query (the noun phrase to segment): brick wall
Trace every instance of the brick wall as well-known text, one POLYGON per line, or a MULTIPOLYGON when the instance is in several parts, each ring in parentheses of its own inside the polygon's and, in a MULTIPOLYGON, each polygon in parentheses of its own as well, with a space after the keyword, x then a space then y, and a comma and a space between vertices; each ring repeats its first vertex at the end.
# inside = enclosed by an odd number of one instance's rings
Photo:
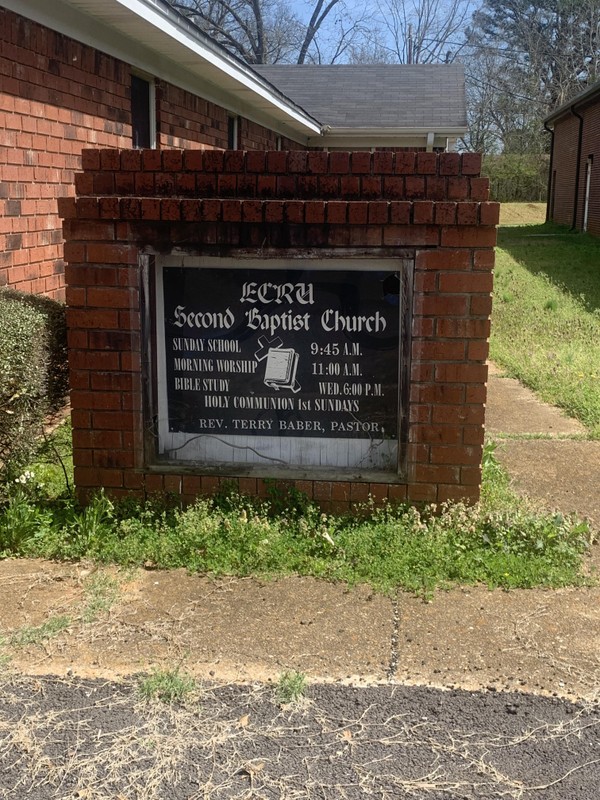
MULTIPOLYGON (((22 291, 46 294, 60 300, 64 295, 64 268, 61 226, 56 207, 57 198, 73 195, 74 173, 81 168, 81 150, 90 146, 122 148, 131 147, 130 66, 125 63, 0 7, 0 285, 10 285, 22 291)), ((162 81, 157 87, 158 147, 227 148, 227 112, 222 108, 162 81)), ((240 146, 247 149, 275 147, 275 134, 247 120, 242 120, 240 146)))
MULTIPOLYGON (((556 173, 553 207, 551 198, 550 215, 555 222, 571 226, 573 221, 580 120, 572 115, 561 117, 555 124, 553 169, 556 173)), ((577 112, 583 117, 583 134, 579 167, 580 171, 579 180, 576 227, 581 230, 583 226, 586 186, 586 173, 588 157, 593 155, 593 162, 590 189, 590 200, 588 222, 588 231, 595 235, 600 235, 600 99, 585 108, 578 108, 577 112)))
MULTIPOLYGON (((130 151, 96 150, 83 152, 84 172, 76 177, 78 197, 60 203, 64 219, 73 425, 76 485, 82 494, 104 487, 117 495, 171 491, 190 501, 197 494, 214 492, 228 476, 202 475, 180 468, 149 464, 144 449, 142 304, 138 252, 170 252, 175 246, 200 255, 238 248, 258 254, 264 250, 281 255, 307 247, 314 253, 390 255, 401 250, 415 257, 408 416, 410 426, 402 433, 408 468, 406 482, 294 481, 294 485, 330 510, 341 511, 366 498, 439 502, 450 499, 476 500, 479 493, 495 231, 500 206, 488 201, 488 181, 479 177, 480 157, 473 155, 414 153, 130 151)), ((234 478, 242 491, 264 494, 266 485, 261 477, 234 478)))
POLYGON ((581 112, 584 117, 584 130, 582 144, 580 175, 580 187, 578 211, 578 227, 582 229, 585 203, 586 181, 586 172, 588 157, 592 154, 593 160, 590 187, 588 223, 588 232, 600 237, 600 97, 596 102, 581 112))

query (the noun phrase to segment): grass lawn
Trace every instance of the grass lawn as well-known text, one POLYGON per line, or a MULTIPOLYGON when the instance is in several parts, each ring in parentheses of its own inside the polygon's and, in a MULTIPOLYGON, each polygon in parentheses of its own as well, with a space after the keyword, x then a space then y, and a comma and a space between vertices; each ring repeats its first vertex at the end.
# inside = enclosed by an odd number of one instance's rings
POLYGON ((553 224, 535 224, 536 209, 528 208, 529 204, 515 204, 504 208, 497 249, 490 357, 511 375, 530 387, 544 400, 560 407, 587 426, 590 437, 600 439, 600 240, 553 224), (520 221, 529 214, 529 225, 520 221), (517 219, 519 224, 505 222, 517 219))

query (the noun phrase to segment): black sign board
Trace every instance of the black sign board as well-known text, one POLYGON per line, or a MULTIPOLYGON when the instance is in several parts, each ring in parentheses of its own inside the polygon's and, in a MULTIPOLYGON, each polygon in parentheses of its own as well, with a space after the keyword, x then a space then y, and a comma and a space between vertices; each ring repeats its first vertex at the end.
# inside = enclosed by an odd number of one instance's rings
POLYGON ((166 267, 162 270, 166 396, 169 431, 218 436, 302 437, 368 439, 394 439, 398 436, 399 272, 351 269, 345 270, 166 267))

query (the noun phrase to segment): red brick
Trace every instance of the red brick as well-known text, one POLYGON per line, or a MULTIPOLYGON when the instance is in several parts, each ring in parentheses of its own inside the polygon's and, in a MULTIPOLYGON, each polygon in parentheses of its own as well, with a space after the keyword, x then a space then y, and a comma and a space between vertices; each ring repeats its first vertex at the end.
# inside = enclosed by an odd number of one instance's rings
POLYGON ((442 341, 438 340, 428 341, 421 341, 417 340, 412 342, 412 354, 414 359, 418 359, 434 361, 457 361, 464 360, 465 356, 465 345, 463 341, 458 340, 442 341))
POLYGON ((183 158, 183 167, 185 170, 196 171, 201 171, 203 168, 203 150, 198 149, 184 151, 183 158))
POLYGON ((222 214, 223 222, 239 222, 242 218, 242 202, 239 200, 222 200, 222 214))
POLYGON ((313 495, 315 500, 320 501, 324 501, 331 500, 332 488, 332 483, 329 481, 315 481, 314 484, 313 495))
POLYGON ((203 169, 207 172, 215 172, 219 173, 223 171, 224 165, 224 152, 220 150, 205 150, 203 157, 203 169))
POLYGON ((417 271, 414 276, 414 292, 438 292, 437 280, 438 274, 433 271, 417 271))
POLYGON ((393 152, 381 151, 374 152, 372 157, 373 165, 373 171, 378 174, 390 174, 394 172, 394 156, 393 152))
POLYGON ((97 149, 83 149, 81 154, 82 162, 82 169, 89 171, 96 171, 100 169, 100 151, 97 149))
MULTIPOLYGON (((202 220, 202 201, 198 199, 183 199, 181 205, 181 217, 183 221, 195 222, 202 220)), ((142 214, 143 212, 143 200, 142 202, 142 214)))
POLYGON ((439 242, 439 231, 437 227, 426 225, 418 226, 388 225, 383 228, 383 241, 385 245, 400 246, 420 245, 431 246, 437 246, 439 242))
POLYGON ((287 201, 284 206, 286 221, 289 223, 300 223, 304 222, 304 209, 305 203, 302 201, 287 201))
POLYGON ((242 204, 242 218, 244 222, 262 222, 263 218, 263 205, 261 200, 244 200, 242 204))
POLYGON ((384 180, 383 192, 385 197, 390 200, 397 200, 402 199, 406 196, 405 187, 405 179, 401 177, 395 176, 390 177, 386 176, 384 180))
POLYGON ((445 338, 486 339, 490 333, 490 320, 462 318, 442 318, 437 320, 437 330, 438 336, 445 338))
POLYGON ((340 178, 340 196, 345 200, 360 198, 360 178, 352 175, 345 175, 340 178))
POLYGON ((479 205, 476 203, 466 202, 457 203, 457 223, 460 225, 476 225, 478 222, 479 205))
MULTIPOLYGON (((92 194, 94 193, 94 177, 88 173, 90 172, 78 172, 75 176, 75 193, 79 195, 92 194)), ((74 199, 72 198, 60 197, 58 198, 59 204, 59 213, 61 217, 65 216, 60 209, 60 205, 61 201, 74 199)))
POLYGON ((146 171, 158 171, 162 169, 161 151, 154 149, 145 149, 141 151, 142 161, 142 169, 146 171))
POLYGON ((420 502, 435 503, 437 500, 437 487, 435 484, 419 483, 414 483, 416 484, 409 485, 407 495, 409 501, 416 502, 420 502))
POLYGON ((410 175, 415 173, 415 164, 416 154, 413 152, 397 152, 395 155, 395 173, 397 174, 410 175))
POLYGON ((298 150, 299 151, 290 151, 288 155, 288 171, 291 173, 302 173, 306 172, 308 161, 308 156, 307 152, 298 150))
POLYGON ((392 224, 403 225, 408 225, 410 222, 410 217, 412 205, 409 201, 392 201, 390 204, 390 221, 392 224))
POLYGON ((222 201, 215 199, 206 199, 202 201, 202 219, 208 222, 215 222, 220 220, 223 212, 222 205, 222 201))
POLYGON ((500 204, 493 202, 483 202, 480 206, 480 221, 482 225, 498 225, 500 216, 500 204))
POLYGON ((441 247, 494 247, 496 243, 496 229, 471 226, 463 226, 461 227, 444 227, 441 231, 441 247))
POLYGON ((382 197, 382 178, 378 176, 363 176, 361 179, 361 196, 366 199, 378 199, 382 197))
POLYGON ((447 179, 439 176, 426 176, 426 190, 425 195, 427 199, 440 201, 444 201, 447 196, 447 179))
POLYGON ((457 204, 449 202, 441 202, 435 204, 435 222, 439 225, 452 225, 456 224, 457 214, 457 204))
POLYGON ((348 203, 341 201, 329 201, 326 205, 326 215, 328 223, 335 223, 342 224, 347 222, 347 211, 348 203))
POLYGON ((413 205, 413 220, 414 224, 429 224, 433 222, 434 210, 434 204, 430 201, 416 201, 413 205))
POLYGON ((474 201, 489 201, 489 178, 470 178, 470 199, 474 201))
POLYGON ((482 452, 482 448, 477 446, 460 446, 432 445, 430 449, 430 459, 432 464, 453 464, 458 466, 467 465, 477 465, 481 463, 482 452))
POLYGON ((460 174, 460 155, 457 153, 451 153, 447 152, 440 155, 440 175, 455 176, 460 174))
POLYGON ((369 483, 362 483, 352 482, 350 485, 350 496, 352 502, 363 502, 368 500, 369 492, 369 483))
POLYGON ((407 495, 407 486, 404 484, 390 484, 388 487, 388 501, 393 504, 398 503, 405 502, 407 495))
POLYGON ((265 201, 264 205, 265 207, 265 222, 282 223, 284 220, 284 203, 281 201, 265 201))
POLYGON ((283 151, 271 151, 267 153, 267 171, 275 173, 287 173, 287 153, 283 151))
POLYGON ((482 157, 480 153, 464 153, 461 157, 461 175, 478 176, 481 171, 482 157))
POLYGON ((266 154, 260 151, 255 151, 249 150, 246 154, 246 170, 249 172, 264 172, 266 164, 266 154))
POLYGON ((438 157, 436 153, 418 152, 416 158, 416 173, 423 175, 434 175, 437 173, 438 163, 438 157))
MULTIPOLYGON (((449 200, 467 200, 469 197, 469 190, 470 186, 469 179, 464 177, 451 177, 448 179, 447 190, 447 195, 449 200)), ((472 196, 471 197, 472 200, 479 199, 472 196)))
POLYGON ((428 425, 417 425, 413 424, 410 429, 410 441, 418 443, 457 445, 461 443, 462 439, 462 428, 455 426, 426 424, 428 425))
POLYGON ((141 219, 151 219, 156 220, 160 219, 160 200, 156 197, 144 197, 141 201, 140 210, 141 208, 141 219))
POLYGON ((461 295, 437 296, 431 295, 415 296, 414 303, 414 313, 433 316, 442 316, 446 315, 455 316, 466 316, 468 308, 468 297, 461 295))
POLYGON ((326 152, 312 151, 308 153, 308 160, 307 169, 309 173, 316 174, 326 174, 328 169, 328 155, 326 152))
POLYGON ((304 204, 305 210, 305 219, 306 223, 323 223, 325 219, 325 203, 321 201, 308 201, 304 204))
POLYGON ((469 504, 473 504, 478 501, 480 494, 478 487, 452 486, 440 485, 438 488, 438 502, 455 502, 460 501, 469 504))
POLYGON ((493 280, 491 273, 484 272, 478 273, 469 272, 469 273, 462 272, 460 273, 448 273, 439 275, 439 286, 440 292, 457 293, 471 292, 478 293, 491 292, 493 280))
POLYGON ((350 170, 350 152, 331 152, 329 155, 329 171, 335 174, 348 173, 350 170))
POLYGON ((435 372, 435 381, 450 383, 456 382, 473 383, 486 383, 488 370, 487 365, 483 364, 464 363, 462 364, 443 364, 441 363, 436 365, 435 372))
POLYGON ((417 464, 415 467, 415 480, 420 483, 438 484, 442 483, 447 484, 454 484, 460 482, 461 470, 460 466, 443 465, 417 464))
POLYGON ((349 482, 333 481, 331 488, 331 499, 335 501, 340 501, 349 502, 351 495, 351 485, 349 482))
POLYGON ((366 224, 368 219, 368 202, 348 202, 348 220, 350 224, 366 224))
POLYGON ((424 177, 418 176, 408 176, 405 180, 405 196, 409 199, 425 199, 425 181, 424 177))
POLYGON ((351 155, 351 172, 354 174, 367 174, 371 172, 372 164, 372 157, 370 152, 353 152, 351 155))
POLYGON ((224 170, 227 172, 234 172, 239 173, 244 171, 245 161, 245 153, 240 150, 227 150, 224 155, 224 170))
POLYGON ((485 341, 471 341, 468 345, 467 356, 469 360, 486 362, 489 354, 489 343, 485 341))
POLYGON ((368 218, 369 224, 380 224, 385 225, 388 221, 389 204, 386 202, 372 202, 374 201, 368 203, 368 218))
POLYGON ((458 405, 445 404, 433 406, 432 413, 432 423, 455 424, 462 423, 468 425, 482 425, 484 421, 484 409, 483 405, 472 405, 460 404, 458 405))
POLYGON ((473 486, 471 485, 480 486, 481 484, 482 472, 480 467, 474 466, 464 466, 460 468, 460 480, 461 484, 468 486, 473 486))
POLYGON ((473 316, 482 316, 487 317, 491 314, 492 308, 492 299, 490 295, 473 295, 471 298, 470 307, 470 311, 473 316))

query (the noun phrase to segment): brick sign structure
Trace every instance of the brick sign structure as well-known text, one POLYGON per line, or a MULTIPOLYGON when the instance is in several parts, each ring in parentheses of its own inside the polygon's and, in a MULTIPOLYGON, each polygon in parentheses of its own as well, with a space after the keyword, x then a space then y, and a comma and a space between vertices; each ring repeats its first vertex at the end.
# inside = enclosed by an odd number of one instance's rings
POLYGON ((488 200, 488 180, 480 177, 480 156, 405 152, 291 152, 92 150, 83 152, 84 171, 76 177, 77 198, 62 201, 60 211, 64 218, 75 479, 81 495, 103 488, 116 495, 173 492, 187 502, 233 481, 243 492, 264 495, 268 478, 290 483, 329 510, 344 511, 366 498, 437 502, 452 499, 476 500, 479 495, 494 247, 499 208, 488 200))

